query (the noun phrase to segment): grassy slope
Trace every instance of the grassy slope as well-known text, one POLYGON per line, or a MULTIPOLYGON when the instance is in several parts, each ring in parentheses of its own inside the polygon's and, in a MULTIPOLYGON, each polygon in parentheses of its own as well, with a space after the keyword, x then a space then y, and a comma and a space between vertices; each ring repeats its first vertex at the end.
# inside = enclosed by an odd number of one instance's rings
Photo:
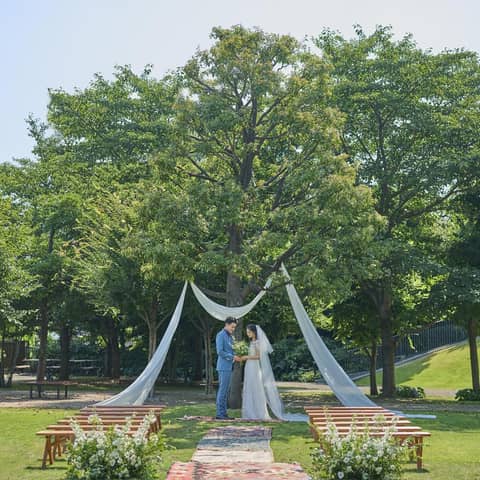
MULTIPOLYGON (((447 480, 480 479, 480 466, 478 462, 478 438, 480 438, 480 414, 448 413, 440 413, 437 420, 415 420, 415 422, 432 433, 432 438, 427 440, 424 456, 426 472, 417 473, 413 464, 406 465, 406 480, 447 480)), ((59 461, 44 471, 39 468, 43 442, 33 434, 38 429, 43 428, 68 412, 57 410, 4 409, 0 413, 0 432, 3 440, 0 445, 0 480, 53 480, 62 478, 65 472, 64 461, 59 461)), ((164 428, 170 444, 175 448, 166 453, 161 478, 165 479, 165 472, 171 463, 177 460, 186 461, 190 459, 198 441, 213 424, 204 422, 177 420, 185 415, 211 415, 214 411, 213 406, 195 405, 170 409, 164 415, 164 428)), ((311 464, 309 454, 314 444, 306 424, 292 423, 274 423, 272 445, 276 461, 283 462, 298 462, 308 469, 311 464)), ((231 412, 236 415, 240 412, 231 412)))
MULTIPOLYGON (((462 345, 439 351, 430 355, 396 368, 396 383, 413 386, 420 386, 424 388, 457 390, 464 388, 471 388, 471 379, 469 353, 468 344, 462 344, 462 345)), ((357 383, 360 385, 369 385, 369 377, 360 379, 357 383)), ((377 376, 377 380, 381 385, 381 372, 377 376)))

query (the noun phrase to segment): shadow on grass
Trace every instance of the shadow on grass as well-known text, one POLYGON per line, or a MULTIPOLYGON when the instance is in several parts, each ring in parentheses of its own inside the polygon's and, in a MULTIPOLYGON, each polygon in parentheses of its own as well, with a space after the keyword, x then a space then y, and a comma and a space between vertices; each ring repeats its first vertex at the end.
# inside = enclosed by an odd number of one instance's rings
POLYGON ((418 424, 424 429, 430 431, 446 431, 470 434, 470 431, 475 431, 474 434, 478 437, 480 430, 480 413, 450 413, 436 413, 437 417, 435 420, 423 419, 412 419, 412 423, 418 424))

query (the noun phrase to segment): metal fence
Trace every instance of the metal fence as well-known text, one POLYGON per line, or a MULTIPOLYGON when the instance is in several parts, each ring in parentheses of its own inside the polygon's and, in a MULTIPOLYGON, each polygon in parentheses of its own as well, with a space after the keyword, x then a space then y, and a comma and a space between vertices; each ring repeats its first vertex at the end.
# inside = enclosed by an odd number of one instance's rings
MULTIPOLYGON (((400 361, 411 357, 425 353, 438 348, 459 342, 467 339, 467 334, 466 329, 453 322, 452 320, 438 322, 430 326, 419 332, 412 333, 403 337, 397 341, 396 348, 396 361, 400 361)), ((369 361, 365 353, 357 348, 347 348, 342 352, 341 346, 336 352, 332 352, 347 373, 354 375, 368 371, 369 365, 369 361)), ((377 354, 377 368, 380 368, 382 364, 382 348, 379 344, 377 354)))
POLYGON ((467 338, 467 333, 465 329, 451 320, 439 322, 419 332, 416 332, 402 338, 397 342, 396 353, 397 360, 401 360, 412 356, 424 353, 437 348, 462 341, 467 338))

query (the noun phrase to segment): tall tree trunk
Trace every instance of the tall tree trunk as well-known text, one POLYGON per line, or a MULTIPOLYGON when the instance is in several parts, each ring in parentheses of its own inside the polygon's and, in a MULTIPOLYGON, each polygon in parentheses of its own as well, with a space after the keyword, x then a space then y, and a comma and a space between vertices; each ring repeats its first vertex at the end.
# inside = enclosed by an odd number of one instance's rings
POLYGON ((211 343, 211 329, 209 330, 205 330, 203 336, 205 355, 205 394, 209 395, 213 393, 213 363, 211 343))
POLYGON ((157 347, 157 325, 155 321, 153 321, 149 318, 147 323, 149 335, 148 350, 148 361, 150 361, 154 354, 157 347))
POLYGON ((59 380, 68 380, 70 372, 69 364, 70 358, 71 331, 71 329, 67 322, 62 322, 60 332, 60 365, 59 380))
POLYGON ((17 364, 17 360, 19 355, 20 349, 20 345, 19 341, 14 341, 14 349, 13 353, 8 370, 8 377, 6 383, 6 387, 11 387, 13 382, 13 375, 17 364))
POLYGON ((118 339, 118 333, 115 327, 111 334, 111 354, 112 368, 111 375, 113 380, 119 380, 121 371, 120 364, 120 351, 118 339))
POLYGON ((109 378, 111 378, 112 374, 112 365, 111 358, 112 360, 111 349, 111 345, 108 336, 103 336, 106 345, 104 355, 104 377, 109 378))
POLYGON ((176 382, 177 378, 177 371, 179 352, 179 347, 178 345, 180 340, 178 338, 177 341, 173 343, 173 348, 171 348, 168 356, 167 373, 167 378, 170 383, 176 382))
MULTIPOLYGON (((242 402, 242 367, 241 363, 235 362, 231 381, 231 385, 228 404, 230 408, 236 409, 241 408, 242 402)), ((230 271, 227 276, 227 306, 239 306, 244 303, 243 292, 240 278, 232 273, 230 271)), ((238 319, 238 323, 234 334, 235 340, 241 340, 243 337, 243 319, 238 319)))
POLYGON ((201 381, 203 376, 203 350, 202 346, 203 340, 201 336, 195 335, 194 339, 193 352, 193 358, 194 364, 193 363, 192 381, 201 381))
POLYGON ((386 288, 383 293, 379 311, 382 343, 382 365, 383 369, 382 374, 382 395, 385 397, 393 397, 395 394, 395 343, 393 335, 393 323, 392 300, 390 289, 386 288))
MULTIPOLYGON (((47 295, 45 292, 45 298, 42 299, 39 310, 40 321, 39 344, 38 364, 37 373, 37 381, 41 381, 44 380, 46 373, 46 359, 48 335, 49 312, 47 295)), ((47 254, 51 254, 53 252, 55 229, 50 228, 47 249, 47 254)))
POLYGON ((471 372, 472 380, 472 387, 475 392, 480 392, 480 384, 479 365, 477 343, 478 327, 476 318, 470 317, 468 321, 468 335, 470 355, 471 372))
POLYGON ((120 357, 119 338, 117 325, 116 325, 114 320, 110 318, 107 321, 107 376, 117 381, 120 377, 120 357))
POLYGON ((38 362, 37 371, 36 377, 37 381, 42 381, 45 379, 46 371, 46 358, 47 350, 48 332, 49 314, 47 301, 43 300, 40 307, 39 312, 40 321, 39 342, 38 362))
POLYGON ((4 361, 6 357, 5 344, 6 328, 6 324, 4 324, 2 331, 2 336, 0 350, 0 387, 5 387, 6 384, 5 379, 5 366, 4 361))
POLYGON ((375 340, 373 340, 371 346, 369 354, 370 364, 370 395, 378 395, 378 389, 376 377, 377 359, 377 344, 375 340))
POLYGON ((367 286, 365 290, 373 302, 380 318, 380 333, 382 345, 382 395, 386 397, 391 397, 395 395, 395 342, 393 332, 392 289, 389 280, 385 280, 379 285, 375 285, 367 286))
POLYGON ((151 360, 155 352, 157 347, 158 337, 158 308, 159 304, 157 299, 153 299, 151 303, 148 313, 144 317, 148 327, 149 337, 149 341, 148 360, 151 360))

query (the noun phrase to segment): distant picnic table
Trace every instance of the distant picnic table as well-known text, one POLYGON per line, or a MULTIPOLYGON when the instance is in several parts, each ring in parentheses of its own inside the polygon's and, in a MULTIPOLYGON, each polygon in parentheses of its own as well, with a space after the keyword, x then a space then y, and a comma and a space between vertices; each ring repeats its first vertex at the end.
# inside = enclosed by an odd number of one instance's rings
POLYGON ((45 392, 47 387, 54 387, 57 392, 57 399, 60 399, 60 392, 63 388, 64 392, 64 398, 66 399, 68 396, 68 387, 71 386, 77 385, 77 382, 67 381, 42 381, 32 381, 26 382, 30 388, 30 398, 33 399, 33 392, 36 387, 38 398, 42 398, 42 392, 45 392))

